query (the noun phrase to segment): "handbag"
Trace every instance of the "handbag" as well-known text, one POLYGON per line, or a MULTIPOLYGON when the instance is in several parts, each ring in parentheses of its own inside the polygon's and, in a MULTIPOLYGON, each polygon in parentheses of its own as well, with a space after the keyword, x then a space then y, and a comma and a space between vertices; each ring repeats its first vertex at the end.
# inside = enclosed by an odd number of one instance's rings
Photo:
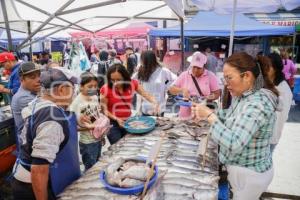
POLYGON ((95 127, 91 132, 91 134, 95 139, 99 139, 103 137, 110 129, 111 128, 110 121, 108 117, 101 113, 99 113, 99 116, 94 123, 95 127))

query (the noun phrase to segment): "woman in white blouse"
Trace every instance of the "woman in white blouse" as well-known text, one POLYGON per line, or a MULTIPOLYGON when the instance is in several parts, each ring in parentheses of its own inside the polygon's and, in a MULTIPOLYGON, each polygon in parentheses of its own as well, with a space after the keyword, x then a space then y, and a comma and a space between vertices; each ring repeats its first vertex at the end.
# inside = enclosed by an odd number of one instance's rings
MULTIPOLYGON (((161 66, 158 62, 155 53, 151 50, 147 50, 142 52, 141 57, 141 65, 139 68, 137 73, 133 75, 132 79, 138 79, 140 83, 147 92, 153 95, 156 99, 156 101, 160 103, 160 112, 161 110, 160 116, 163 116, 166 109, 166 100, 167 92, 172 84, 176 77, 170 70, 166 68, 161 66)), ((142 108, 141 110, 143 115, 152 115, 153 111, 152 104, 147 101, 143 100, 142 104, 142 108)))
POLYGON ((280 111, 276 111, 276 121, 274 129, 273 135, 270 142, 271 144, 271 151, 272 153, 275 148, 275 147, 278 143, 281 136, 284 125, 284 124, 288 118, 289 111, 292 103, 292 100, 293 96, 289 86, 286 80, 285 81, 285 76, 283 72, 283 64, 280 55, 276 53, 272 53, 267 56, 270 60, 270 61, 268 69, 263 69, 268 71, 268 73, 270 78, 273 82, 279 92, 279 96, 281 104, 281 109, 280 111))

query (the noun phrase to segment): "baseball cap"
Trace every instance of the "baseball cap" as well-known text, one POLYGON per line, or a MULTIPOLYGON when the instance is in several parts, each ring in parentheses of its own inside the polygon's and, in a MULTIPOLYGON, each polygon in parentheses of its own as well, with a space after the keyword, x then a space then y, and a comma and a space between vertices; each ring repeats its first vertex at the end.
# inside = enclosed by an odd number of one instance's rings
POLYGON ((63 83, 64 82, 70 82, 73 84, 77 84, 79 83, 79 79, 73 74, 73 72, 65 68, 61 67, 51 67, 53 68, 49 68, 41 73, 41 78, 40 76, 42 88, 43 87, 47 89, 55 87, 63 83))
POLYGON ((32 62, 24 62, 20 65, 19 70, 19 76, 23 76, 31 73, 36 71, 40 71, 40 69, 39 65, 35 64, 32 62))
POLYGON ((10 52, 3 52, 1 53, 0 54, 0 63, 3 63, 9 61, 15 61, 16 60, 14 54, 10 52))
POLYGON ((125 50, 133 50, 133 47, 131 46, 127 46, 126 45, 125 50))
POLYGON ((207 59, 206 55, 205 55, 202 53, 198 51, 196 51, 192 56, 191 63, 190 61, 190 66, 194 67, 194 66, 196 67, 203 68, 206 63, 207 63, 207 59))

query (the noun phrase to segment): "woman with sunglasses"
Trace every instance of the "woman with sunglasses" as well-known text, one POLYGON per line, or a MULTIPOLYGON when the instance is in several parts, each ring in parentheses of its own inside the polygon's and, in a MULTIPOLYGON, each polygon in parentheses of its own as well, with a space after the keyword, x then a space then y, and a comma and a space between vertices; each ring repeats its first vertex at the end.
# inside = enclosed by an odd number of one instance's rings
POLYGON ((211 125, 210 134, 212 139, 220 145, 219 158, 220 162, 226 166, 228 173, 228 179, 232 188, 234 200, 258 200, 261 194, 266 190, 272 179, 273 175, 272 157, 270 150, 270 139, 272 135, 275 122, 275 111, 278 105, 278 92, 268 76, 260 67, 265 63, 257 62, 248 54, 243 52, 239 53, 235 53, 226 60, 223 69, 226 86, 233 98, 231 105, 228 109, 219 110, 215 113, 204 105, 194 105, 193 111, 197 119, 206 119, 211 125))
POLYGON ((126 120, 131 116, 132 102, 133 96, 136 91, 139 94, 152 104, 154 109, 153 112, 155 113, 159 113, 159 105, 153 96, 146 92, 137 80, 132 80, 128 72, 125 67, 121 64, 115 64, 108 69, 107 74, 107 83, 100 90, 101 97, 100 98, 104 109, 104 113, 111 119, 111 123, 113 127, 110 130, 107 136, 110 144, 114 144, 126 134, 126 130, 123 128, 125 120, 126 120))

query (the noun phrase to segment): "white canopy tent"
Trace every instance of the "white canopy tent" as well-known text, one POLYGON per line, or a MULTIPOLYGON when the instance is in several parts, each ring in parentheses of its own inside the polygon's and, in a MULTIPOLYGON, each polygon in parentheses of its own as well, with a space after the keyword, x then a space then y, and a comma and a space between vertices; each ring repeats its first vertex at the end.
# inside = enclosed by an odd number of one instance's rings
MULTIPOLYGON (((86 31, 93 33, 112 27, 116 28, 120 28, 120 24, 125 23, 153 21, 156 20, 176 20, 178 19, 176 15, 167 5, 164 1, 160 0, 75 0, 7 0, 0 0, 3 13, 0 17, 0 28, 3 27, 9 29, 28 33, 28 37, 22 42, 18 48, 19 49, 23 48, 37 41, 37 40, 30 41, 34 36, 43 32, 43 38, 59 32, 71 32, 75 30, 86 31), (29 24, 31 28, 27 28, 29 24)), ((9 39, 9 34, 7 34, 9 39)))

